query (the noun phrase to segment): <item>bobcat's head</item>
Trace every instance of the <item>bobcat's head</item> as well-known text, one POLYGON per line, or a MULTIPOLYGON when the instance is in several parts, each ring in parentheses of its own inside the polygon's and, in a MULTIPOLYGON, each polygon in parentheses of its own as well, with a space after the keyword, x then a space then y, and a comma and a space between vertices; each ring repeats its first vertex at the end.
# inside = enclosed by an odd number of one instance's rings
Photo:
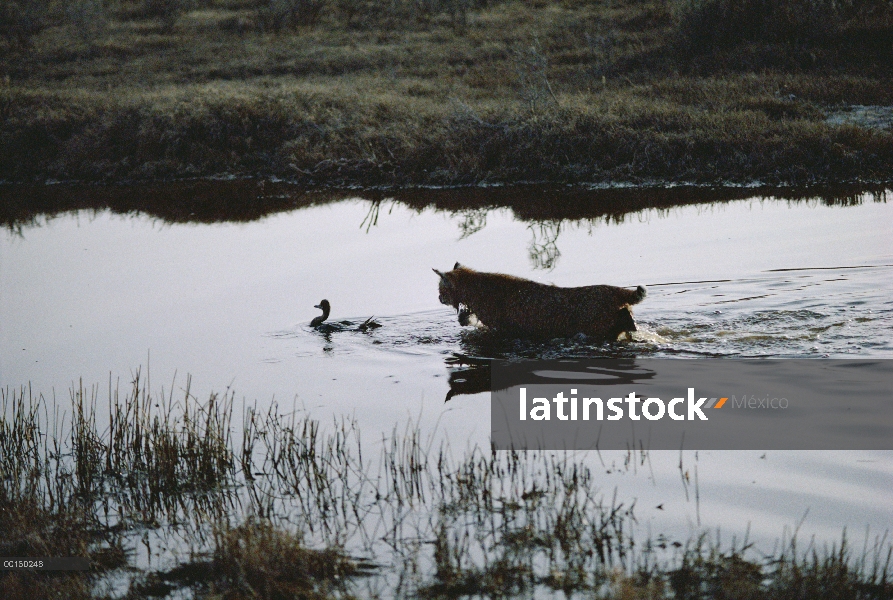
MULTIPOLYGON (((449 273, 443 273, 435 269, 432 270, 440 276, 439 289, 439 300, 442 304, 451 306, 458 310, 462 300, 459 296, 459 291, 451 278, 449 273)), ((454 267, 454 271, 462 266, 457 262, 454 267)))

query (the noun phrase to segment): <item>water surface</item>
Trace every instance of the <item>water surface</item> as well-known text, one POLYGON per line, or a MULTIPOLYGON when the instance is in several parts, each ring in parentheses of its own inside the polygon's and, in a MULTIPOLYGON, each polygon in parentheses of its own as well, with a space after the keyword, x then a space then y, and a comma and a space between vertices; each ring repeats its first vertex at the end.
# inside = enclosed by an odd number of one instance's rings
MULTIPOLYGON (((489 407, 479 363, 490 357, 560 357, 565 356, 893 358, 893 204, 870 194, 844 203, 759 197, 583 216, 536 218, 517 206, 442 207, 391 200, 379 193, 374 201, 358 196, 335 202, 311 203, 244 223, 176 223, 145 215, 83 210, 42 217, 1 234, 0 257, 0 383, 66 399, 72 382, 126 385, 137 368, 148 369, 153 390, 183 389, 190 374, 192 393, 199 397, 228 388, 248 402, 309 411, 325 422, 342 415, 356 416, 366 440, 377 440, 412 420, 460 448, 489 441, 489 407), (563 286, 606 284, 648 287, 648 297, 634 310, 640 329, 632 342, 602 344, 570 339, 539 343, 495 339, 484 331, 459 327, 454 310, 438 304, 435 269, 448 270, 456 261, 479 270, 505 272, 563 286), (323 335, 308 326, 322 297, 333 303, 332 320, 374 317, 384 326, 370 333, 344 332, 323 335)), ((602 488, 637 503, 641 526, 648 532, 680 536, 715 527, 772 541, 803 519, 803 531, 833 541, 843 529, 882 531, 891 523, 890 494, 893 485, 893 452, 704 452, 685 456, 686 466, 698 469, 699 499, 682 489, 677 453, 655 453, 647 463, 619 469, 623 456, 590 457, 603 475, 602 488)))

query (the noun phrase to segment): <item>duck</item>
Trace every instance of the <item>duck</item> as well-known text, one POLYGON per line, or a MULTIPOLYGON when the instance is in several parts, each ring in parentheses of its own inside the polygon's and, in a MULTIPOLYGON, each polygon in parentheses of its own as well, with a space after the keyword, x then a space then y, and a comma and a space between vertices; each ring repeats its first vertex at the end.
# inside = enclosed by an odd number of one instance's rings
POLYGON ((355 327, 355 323, 345 320, 339 322, 329 323, 324 322, 329 318, 331 307, 330 302, 324 298, 315 308, 322 310, 322 315, 316 317, 310 322, 310 326, 324 332, 345 331, 355 331, 366 332, 381 327, 381 324, 374 320, 374 316, 367 319, 361 324, 355 327))
POLYGON ((315 328, 320 326, 329 316, 331 308, 328 299, 324 299, 319 303, 313 307, 323 311, 323 314, 314 318, 310 323, 310 326, 315 328))

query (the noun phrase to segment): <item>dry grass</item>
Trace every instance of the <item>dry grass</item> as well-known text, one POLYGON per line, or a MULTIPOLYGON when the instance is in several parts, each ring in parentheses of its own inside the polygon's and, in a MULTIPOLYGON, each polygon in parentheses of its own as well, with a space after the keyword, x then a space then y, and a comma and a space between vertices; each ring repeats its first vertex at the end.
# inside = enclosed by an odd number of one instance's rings
MULTIPOLYGON (((73 389, 71 406, 54 406, 22 389, 0 396, 0 489, 0 556, 89 556, 92 570, 81 574, 0 572, 0 591, 4 598, 99 598, 109 573, 130 578, 128 599, 190 594, 200 598, 317 598, 349 596, 362 576, 390 575, 386 595, 433 597, 533 595, 550 590, 617 598, 891 598, 890 570, 893 549, 885 535, 857 554, 843 541, 825 550, 797 548, 796 537, 771 556, 761 558, 747 545, 727 547, 700 539, 686 543, 635 539, 633 506, 600 495, 594 472, 580 460, 556 453, 493 452, 472 447, 460 455, 423 438, 412 425, 381 440, 379 457, 370 456, 355 423, 345 420, 326 429, 307 416, 281 414, 275 405, 263 412, 249 407, 244 414, 238 444, 229 436, 232 406, 213 397, 201 403, 187 395, 176 408, 168 407, 163 393, 143 409, 146 390, 139 378, 128 395, 110 394, 108 420, 100 424, 97 397, 73 389), (157 534, 162 545, 179 535, 190 549, 188 559, 176 554, 173 566, 161 570, 135 569, 133 545, 148 546, 157 534), (156 472, 149 457, 166 457, 167 474, 156 472)), ((624 469, 644 464, 646 454, 629 452, 624 469)))
POLYGON ((223 598, 229 600, 318 600, 343 596, 350 577, 356 576, 359 571, 356 563, 343 553, 335 549, 315 550, 307 548, 302 537, 286 529, 277 527, 267 520, 254 518, 236 527, 221 527, 215 532, 213 548, 206 559, 200 558, 180 564, 168 571, 149 573, 132 584, 129 596, 136 598, 147 596, 163 597, 180 588, 188 587, 197 598, 223 598))
POLYGON ((391 3, 372 12, 377 18, 357 19, 346 14, 363 3, 325 4, 315 27, 290 25, 272 33, 257 23, 267 4, 214 0, 181 15, 170 28, 125 3, 107 15, 107 26, 90 37, 76 33, 69 20, 58 18, 34 36, 27 51, 9 44, 0 61, 0 116, 0 181, 161 179, 225 174, 284 177, 309 184, 411 185, 535 181, 572 182, 731 182, 802 183, 818 181, 888 180, 893 159, 892 132, 826 124, 823 117, 832 106, 858 104, 891 105, 892 18, 882 11, 838 21, 820 38, 791 40, 769 35, 693 50, 680 27, 679 3, 671 1, 593 3, 516 1, 471 7, 461 27, 448 8, 426 13, 420 3, 391 3))

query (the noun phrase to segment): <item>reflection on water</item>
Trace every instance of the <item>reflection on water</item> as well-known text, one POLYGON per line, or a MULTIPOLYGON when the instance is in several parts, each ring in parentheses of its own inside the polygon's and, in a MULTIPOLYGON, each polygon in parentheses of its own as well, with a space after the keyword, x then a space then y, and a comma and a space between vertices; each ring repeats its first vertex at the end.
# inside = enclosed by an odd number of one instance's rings
MULTIPOLYGON (((37 392, 62 394, 80 376, 88 384, 121 378, 150 360, 152 381, 179 382, 188 371, 196 397, 226 385, 247 401, 308 410, 321 421, 352 414, 367 439, 381 439, 410 416, 460 447, 468 443, 485 447, 489 435, 488 364, 493 358, 634 357, 893 357, 893 207, 882 192, 864 195, 850 189, 820 197, 804 192, 779 199, 751 198, 753 190, 613 190, 511 189, 374 193, 336 203, 337 193, 299 194, 280 184, 218 182, 164 187, 95 189, 88 195, 60 187, 36 190, 31 196, 2 189, 5 233, 0 254, 0 375, 3 385, 31 384, 37 392), (634 309, 639 330, 630 342, 596 343, 582 337, 533 342, 506 338, 458 324, 456 313, 438 304, 436 278, 430 268, 447 269, 457 261, 483 271, 505 272, 563 286, 606 284, 648 287, 648 297, 634 309), (308 327, 323 296, 333 302, 333 321, 376 316, 380 329, 322 333, 308 327), (105 207, 112 211, 70 213, 44 219, 36 213, 105 207)), ((637 478, 624 469, 599 468, 600 485, 661 511, 642 509, 642 522, 658 532, 720 526, 739 532, 752 522, 755 537, 774 537, 809 510, 811 530, 836 539, 842 526, 883 528, 889 520, 890 453, 817 456, 701 453, 699 504, 679 482, 678 457, 653 456, 637 478)))
MULTIPOLYGON (((363 226, 375 226, 383 202, 396 202, 419 211, 431 208, 460 216, 460 226, 464 237, 485 227, 487 212, 498 207, 510 208, 517 219, 529 222, 594 219, 621 224, 628 215, 651 209, 666 211, 675 207, 758 198, 839 206, 859 205, 868 195, 883 199, 888 191, 885 187, 857 184, 815 188, 727 187, 595 188, 537 185, 502 187, 395 189, 365 190, 358 194, 371 203, 363 226)), ((169 223, 192 223, 249 222, 277 213, 338 202, 355 194, 353 190, 307 190, 286 183, 257 180, 197 180, 163 183, 144 183, 106 186, 80 185, 24 186, 0 185, 0 223, 11 230, 34 225, 38 218, 78 210, 109 210, 117 214, 153 216, 169 223)))

